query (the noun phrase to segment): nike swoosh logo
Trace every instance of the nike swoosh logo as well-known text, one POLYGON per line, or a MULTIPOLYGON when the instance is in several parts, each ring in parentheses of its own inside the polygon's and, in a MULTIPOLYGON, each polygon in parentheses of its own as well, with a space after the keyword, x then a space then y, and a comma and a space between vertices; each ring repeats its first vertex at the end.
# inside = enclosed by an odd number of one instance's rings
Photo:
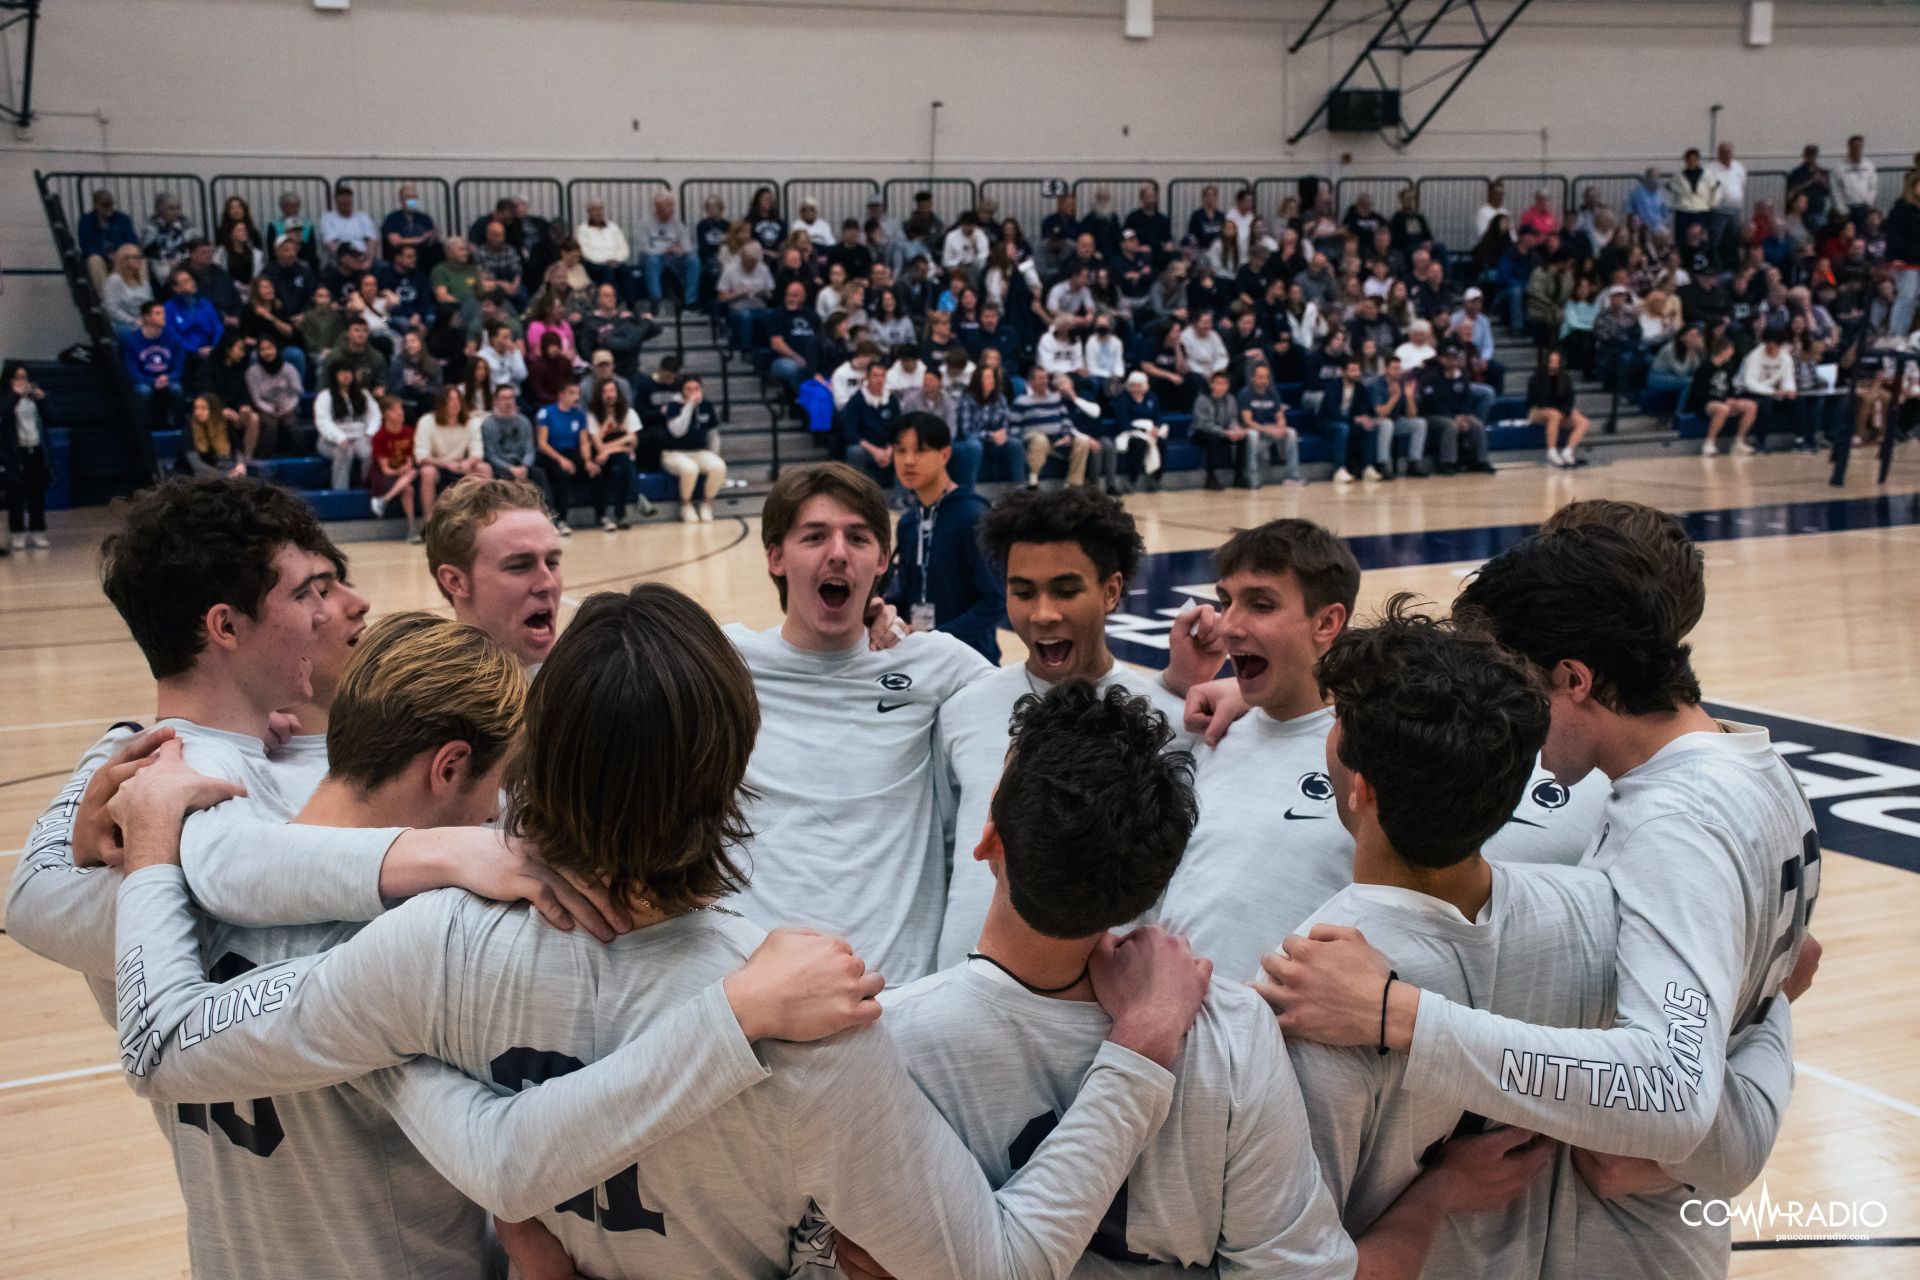
POLYGON ((1290 820, 1305 820, 1324 819, 1329 815, 1323 814, 1299 814, 1289 809, 1282 814, 1284 818, 1290 820))
POLYGON ((1514 816, 1509 819, 1510 824, 1516 824, 1532 826, 1539 828, 1543 828, 1544 824, 1516 816, 1514 816))
POLYGON ((877 710, 882 713, 887 713, 913 704, 909 701, 893 703, 888 703, 883 700, 877 703, 877 710))

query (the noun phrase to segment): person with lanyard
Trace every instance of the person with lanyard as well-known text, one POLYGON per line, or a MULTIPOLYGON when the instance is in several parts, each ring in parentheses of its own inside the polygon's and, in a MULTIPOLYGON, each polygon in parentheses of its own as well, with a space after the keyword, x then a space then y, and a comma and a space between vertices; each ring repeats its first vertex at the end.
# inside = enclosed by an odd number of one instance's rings
POLYGON ((0 386, 0 492, 5 492, 9 519, 9 541, 0 545, 0 555, 29 548, 45 549, 51 546, 46 529, 46 498, 51 475, 45 429, 38 406, 45 393, 33 380, 25 363, 16 362, 7 367, 4 384, 0 386))
POLYGON ((998 574, 978 544, 977 529, 990 502, 971 489, 957 486, 947 472, 953 443, 949 426, 933 414, 917 412, 904 414, 893 425, 892 444, 894 464, 901 482, 916 498, 901 517, 888 602, 908 617, 912 631, 943 631, 968 644, 996 665, 1001 658, 996 633, 1003 610, 1003 589, 998 574))

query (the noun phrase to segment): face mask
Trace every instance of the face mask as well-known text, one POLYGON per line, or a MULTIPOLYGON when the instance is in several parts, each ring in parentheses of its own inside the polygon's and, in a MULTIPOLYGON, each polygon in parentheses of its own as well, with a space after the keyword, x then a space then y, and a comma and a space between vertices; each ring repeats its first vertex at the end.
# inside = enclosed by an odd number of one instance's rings
POLYGON ((403 203, 403 207, 410 211, 417 211, 421 208, 419 198, 408 198, 403 203))

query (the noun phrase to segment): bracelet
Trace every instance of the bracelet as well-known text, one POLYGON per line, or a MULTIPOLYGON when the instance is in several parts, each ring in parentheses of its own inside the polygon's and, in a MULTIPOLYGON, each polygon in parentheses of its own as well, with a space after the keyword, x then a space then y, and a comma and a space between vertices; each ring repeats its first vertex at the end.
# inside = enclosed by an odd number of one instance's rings
POLYGON ((1388 977, 1383 988, 1381 1008, 1379 1039, 1377 1049, 1379 1056, 1385 1056, 1389 1051, 1386 1041, 1386 1030, 1388 1003, 1388 996, 1391 986, 1398 978, 1397 971, 1390 969, 1388 977))

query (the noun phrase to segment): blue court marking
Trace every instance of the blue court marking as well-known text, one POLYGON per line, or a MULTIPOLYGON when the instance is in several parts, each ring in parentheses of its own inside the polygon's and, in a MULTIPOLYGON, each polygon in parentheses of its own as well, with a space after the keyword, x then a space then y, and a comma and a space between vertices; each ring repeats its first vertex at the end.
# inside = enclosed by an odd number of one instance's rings
MULTIPOLYGON (((1920 874, 1920 741, 1728 703, 1708 703, 1715 716, 1766 726, 1778 750, 1795 772, 1815 810, 1822 847, 1920 874)), ((1213 602, 1215 582, 1210 549, 1148 555, 1122 609, 1108 620, 1109 645, 1121 659, 1155 670, 1166 666, 1171 621, 1192 599, 1213 602)), ((1920 493, 1692 512, 1680 517, 1695 541, 1708 542, 1920 525, 1920 493)), ((1505 525, 1346 538, 1363 570, 1478 561, 1491 558, 1533 532, 1535 525, 1505 525)))
MULTIPOLYGON (((1920 525, 1920 492, 1709 510, 1678 514, 1691 538, 1702 543, 1920 525)), ((1121 611, 1108 620, 1109 645, 1121 659, 1154 669, 1165 667, 1171 621, 1191 598, 1211 603, 1215 597, 1211 549, 1150 554, 1146 556, 1121 611)), ((1363 570, 1485 561, 1534 533, 1537 524, 1510 524, 1349 537, 1345 539, 1363 570)))

